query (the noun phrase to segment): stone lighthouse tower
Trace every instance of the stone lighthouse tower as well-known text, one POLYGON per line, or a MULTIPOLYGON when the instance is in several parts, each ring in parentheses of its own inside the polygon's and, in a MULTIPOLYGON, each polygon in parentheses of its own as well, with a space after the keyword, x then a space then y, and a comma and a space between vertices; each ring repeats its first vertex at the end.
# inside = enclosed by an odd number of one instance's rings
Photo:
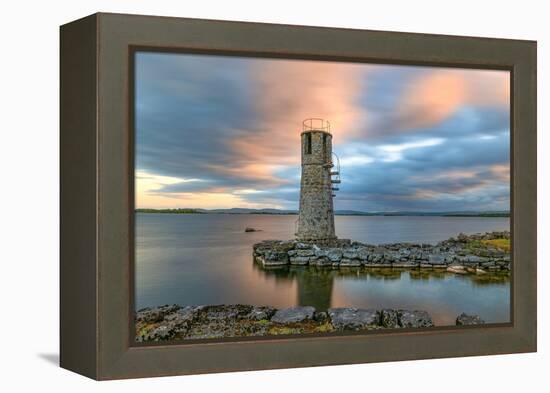
POLYGON ((303 123, 303 131, 301 135, 301 185, 298 222, 296 233, 297 239, 303 241, 313 241, 321 243, 326 243, 336 239, 334 223, 333 192, 338 190, 333 183, 339 183, 339 168, 333 170, 334 166, 332 158, 332 135, 330 131, 330 123, 322 119, 306 119, 303 123), (337 176, 333 180, 332 176, 337 176))

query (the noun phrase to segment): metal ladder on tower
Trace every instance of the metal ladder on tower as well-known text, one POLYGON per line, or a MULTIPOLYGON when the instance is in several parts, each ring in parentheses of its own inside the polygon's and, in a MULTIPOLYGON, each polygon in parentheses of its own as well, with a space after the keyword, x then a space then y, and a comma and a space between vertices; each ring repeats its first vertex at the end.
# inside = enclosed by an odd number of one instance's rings
MULTIPOLYGON (((332 165, 333 169, 335 166, 335 170, 331 169, 330 173, 331 179, 331 183, 332 185, 341 183, 340 170, 340 161, 338 156, 333 152, 332 154, 335 159, 332 163, 336 162, 336 166, 332 165)), ((333 186, 331 187, 332 193, 332 197, 336 197, 336 196, 335 192, 340 190, 338 186, 333 186)))

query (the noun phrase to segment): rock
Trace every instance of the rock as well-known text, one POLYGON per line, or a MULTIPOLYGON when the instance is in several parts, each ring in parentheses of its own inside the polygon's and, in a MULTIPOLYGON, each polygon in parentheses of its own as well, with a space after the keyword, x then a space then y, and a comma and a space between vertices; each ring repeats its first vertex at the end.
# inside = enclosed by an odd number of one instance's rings
POLYGON ((467 274, 467 271, 466 271, 464 266, 458 265, 451 265, 453 266, 448 266, 446 270, 449 272, 451 272, 457 274, 467 274))
POLYGON ((176 333, 186 332, 197 319, 200 311, 205 307, 203 306, 185 306, 178 310, 174 313, 165 316, 164 322, 172 334, 178 334, 176 333))
POLYGON ((368 249, 366 248, 361 248, 357 250, 358 257, 359 259, 363 261, 363 262, 368 261, 370 253, 368 249))
POLYGON ((314 320, 318 322, 323 323, 327 321, 328 320, 328 316, 327 312, 315 312, 314 315, 314 320))
POLYGON ((310 265, 323 267, 326 266, 331 266, 333 262, 327 257, 317 257, 313 258, 310 258, 310 262, 309 260, 310 265))
POLYGON ((397 315, 399 326, 406 328, 434 327, 434 325, 430 315, 425 311, 417 310, 413 311, 403 310, 398 310, 397 315))
POLYGON ((469 254, 462 258, 462 262, 471 263, 480 263, 484 262, 488 260, 488 258, 469 254))
POLYGON ((370 309, 344 308, 330 308, 328 312, 332 325, 339 330, 361 330, 363 329, 379 327, 380 323, 380 314, 378 311, 370 309))
POLYGON ((326 257, 327 255, 327 249, 323 249, 319 247, 315 246, 314 246, 313 250, 316 257, 326 257))
POLYGON ((343 258, 348 259, 357 259, 359 258, 358 251, 357 249, 348 249, 343 252, 343 258))
POLYGON ((157 307, 150 308, 146 308, 139 310, 136 314, 136 321, 140 322, 151 323, 161 322, 167 314, 170 314, 178 310, 181 307, 177 305, 165 305, 157 307))
POLYGON ((315 256, 315 251, 312 249, 295 249, 297 250, 292 250, 288 251, 288 255, 291 257, 304 257, 315 256))
POLYGON ((236 305, 213 305, 203 306, 200 310, 198 317, 210 321, 223 321, 240 319, 244 318, 251 313, 253 307, 249 305, 242 305, 238 304, 236 305))
POLYGON ((478 315, 469 315, 465 313, 461 313, 456 319, 456 325, 458 326, 473 325, 485 324, 485 321, 481 319, 478 315))
POLYGON ((266 267, 280 266, 284 266, 289 264, 289 261, 286 259, 274 259, 266 260, 260 257, 259 257, 262 261, 262 265, 266 267))
POLYGON ((155 341, 168 340, 172 338, 176 333, 167 325, 161 325, 156 327, 142 336, 141 339, 144 341, 155 341))
POLYGON ((182 307, 176 305, 172 306, 163 306, 147 310, 149 311, 154 310, 157 312, 165 313, 163 319, 152 320, 150 312, 144 319, 144 310, 137 311, 136 318, 141 327, 147 326, 152 323, 154 324, 151 329, 143 331, 137 332, 136 337, 136 341, 159 341, 172 339, 176 334, 187 331, 191 325, 196 319, 199 311, 204 307, 200 306, 190 306, 182 307))
POLYGON ((476 267, 481 267, 486 271, 510 270, 510 254, 493 247, 479 245, 481 240, 498 239, 506 238, 510 234, 495 232, 492 233, 468 235, 461 234, 455 239, 450 239, 440 242, 436 245, 405 243, 397 243, 375 246, 345 239, 336 239, 318 244, 307 242, 268 240, 255 244, 253 250, 253 257, 256 262, 267 267, 283 266, 288 264, 301 265, 344 267, 380 267, 438 269, 446 269, 450 272, 461 274, 474 273, 476 267))
POLYGON ((297 306, 299 307, 294 307, 283 309, 276 311, 270 321, 283 324, 290 323, 296 323, 314 319, 315 308, 310 306, 297 306))
POLYGON ((274 244, 274 250, 281 252, 287 252, 295 247, 295 242, 293 241, 278 241, 278 242, 274 244))
POLYGON ((246 319, 255 320, 268 320, 275 314, 276 310, 275 308, 267 306, 254 306, 250 312, 245 316, 246 319))
POLYGON ((429 254, 428 257, 428 262, 433 265, 441 265, 445 264, 445 258, 443 255, 439 254, 429 254))
POLYGON ((389 328, 396 328, 400 327, 398 321, 397 311, 396 311, 392 309, 382 309, 381 312, 380 322, 382 327, 389 328))
POLYGON ((392 267, 397 268, 412 268, 417 267, 419 266, 419 262, 413 261, 398 261, 393 263, 392 262, 392 267))
POLYGON ((374 264, 384 263, 388 263, 386 262, 384 262, 384 254, 382 253, 373 253, 369 256, 368 261, 374 264))
POLYGON ((475 271, 476 274, 485 274, 488 273, 484 270, 480 268, 476 268, 475 271))
POLYGON ((361 265, 361 261, 357 259, 352 259, 342 258, 340 262, 340 266, 343 267, 360 267, 361 265))
POLYGON ((310 257, 304 256, 298 256, 294 257, 290 257, 290 264, 293 265, 306 265, 309 263, 310 257))
POLYGON ((411 254, 411 249, 406 247, 403 247, 398 250, 398 251, 401 256, 401 258, 405 257, 406 259, 410 259, 409 258, 411 254))
POLYGON ((246 227, 244 232, 256 232, 261 231, 261 230, 250 227, 246 227))
POLYGON ((264 266, 272 266, 287 265, 289 262, 288 254, 286 252, 271 250, 270 251, 266 251, 264 255, 257 257, 264 266))
POLYGON ((382 260, 380 261, 375 262, 373 261, 362 261, 364 266, 370 268, 391 268, 392 266, 392 264, 388 262, 382 260))
POLYGON ((383 254, 384 261, 392 262, 399 261, 400 259, 400 255, 398 252, 388 251, 383 254))
POLYGON ((267 240, 266 240, 259 243, 253 244, 254 255, 263 255, 268 252, 272 252, 287 253, 288 251, 293 249, 295 245, 294 241, 267 240))
POLYGON ((335 248, 331 248, 326 251, 326 255, 331 262, 338 262, 342 259, 343 255, 343 251, 341 249, 335 248))
POLYGON ((204 308, 203 306, 185 306, 172 313, 165 316, 164 320, 170 322, 177 324, 179 323, 192 321, 197 315, 198 312, 204 308))

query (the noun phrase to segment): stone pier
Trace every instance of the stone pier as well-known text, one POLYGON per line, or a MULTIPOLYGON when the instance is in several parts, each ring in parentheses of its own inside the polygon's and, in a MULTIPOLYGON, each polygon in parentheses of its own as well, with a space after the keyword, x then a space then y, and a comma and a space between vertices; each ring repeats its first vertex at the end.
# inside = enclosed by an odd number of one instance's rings
POLYGON ((490 233, 469 235, 460 234, 455 238, 451 238, 433 245, 427 244, 399 243, 376 245, 371 245, 344 239, 335 239, 330 242, 317 243, 313 241, 306 242, 297 240, 267 240, 253 245, 253 254, 255 262, 265 267, 292 265, 343 268, 356 267, 442 269, 458 274, 477 273, 482 274, 487 272, 510 271, 511 267, 510 252, 510 232, 491 232, 490 233))

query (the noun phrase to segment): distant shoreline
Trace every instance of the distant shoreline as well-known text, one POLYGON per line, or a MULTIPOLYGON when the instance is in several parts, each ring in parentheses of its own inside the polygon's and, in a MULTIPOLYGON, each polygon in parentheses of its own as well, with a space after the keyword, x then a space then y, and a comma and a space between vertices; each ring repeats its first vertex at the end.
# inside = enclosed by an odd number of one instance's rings
MULTIPOLYGON (((370 212, 348 211, 336 211, 335 216, 389 216, 402 217, 406 216, 423 217, 483 217, 492 218, 503 217, 510 218, 509 212, 420 212, 370 212)), ((155 214, 211 214, 252 215, 298 215, 298 211, 278 211, 275 209, 264 210, 244 209, 217 209, 213 210, 181 208, 182 209, 135 209, 136 213, 155 214)))

